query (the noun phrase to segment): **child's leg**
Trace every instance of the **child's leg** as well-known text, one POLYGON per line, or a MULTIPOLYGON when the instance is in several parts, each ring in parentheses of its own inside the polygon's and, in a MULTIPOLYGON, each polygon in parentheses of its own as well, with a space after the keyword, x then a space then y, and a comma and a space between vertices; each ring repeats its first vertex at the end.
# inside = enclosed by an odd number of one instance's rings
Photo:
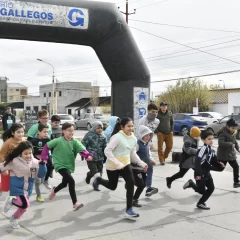
POLYGON ((235 183, 239 183, 239 166, 236 160, 234 161, 230 161, 228 162, 231 166, 233 169, 234 184, 235 183))
POLYGON ((171 183, 177 179, 184 177, 184 176, 188 171, 190 169, 185 168, 181 168, 180 166, 179 172, 168 178, 171 182, 171 183))
POLYGON ((42 181, 42 179, 40 178, 36 178, 35 181, 35 189, 37 197, 41 196, 40 186, 42 181))
POLYGON ((198 182, 197 184, 199 192, 203 194, 201 199, 199 200, 198 204, 205 204, 205 203, 209 198, 213 192, 215 188, 213 180, 211 176, 206 180, 201 180, 196 182, 198 182))
POLYGON ((138 173, 133 171, 134 181, 135 186, 137 186, 137 188, 133 197, 133 201, 137 201, 142 193, 144 189, 146 186, 146 177, 147 179, 146 173, 138 173))
POLYGON ((103 162, 101 161, 100 160, 97 164, 98 171, 100 174, 100 176, 102 176, 103 170, 103 162))
POLYGON ((28 198, 25 196, 17 196, 17 198, 12 201, 13 205, 17 206, 18 207, 17 211, 13 214, 13 218, 15 219, 19 219, 26 211, 26 210, 29 206, 30 205, 29 202, 28 198))
POLYGON ((61 169, 57 172, 62 175, 63 179, 62 178, 62 183, 59 184, 54 190, 55 194, 56 193, 62 189, 68 186, 66 185, 69 185, 69 191, 73 204, 74 205, 77 201, 77 199, 75 189, 75 181, 72 176, 70 172, 66 169, 61 169))
POLYGON ((88 176, 89 180, 97 173, 98 173, 98 171, 97 162, 91 161, 92 162, 88 161, 87 160, 87 164, 90 171, 87 173, 87 178, 88 176))

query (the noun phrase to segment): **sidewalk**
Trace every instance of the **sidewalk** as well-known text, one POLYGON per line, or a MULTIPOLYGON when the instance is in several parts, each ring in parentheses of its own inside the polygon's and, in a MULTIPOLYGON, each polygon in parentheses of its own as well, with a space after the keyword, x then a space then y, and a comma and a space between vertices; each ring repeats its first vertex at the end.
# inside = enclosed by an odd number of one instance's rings
MULTIPOLYGON (((178 170, 178 166, 168 162, 164 167, 158 165, 154 169, 154 182, 153 186, 159 188, 159 193, 147 199, 143 194, 140 201, 144 206, 138 210, 140 217, 135 221, 128 220, 123 218, 125 207, 125 194, 124 181, 120 179, 118 187, 116 191, 112 192, 100 186, 101 192, 93 192, 91 185, 86 184, 84 180, 87 170, 86 163, 81 161, 79 157, 76 164, 76 171, 74 175, 76 182, 76 189, 79 200, 85 204, 85 207, 76 212, 72 212, 72 205, 67 189, 59 193, 57 197, 52 201, 47 200, 48 192, 42 185, 43 194, 45 198, 45 203, 40 204, 35 201, 35 193, 31 198, 31 206, 19 222, 22 228, 18 230, 11 230, 8 219, 13 211, 12 209, 7 215, 2 213, 2 207, 6 194, 0 197, 0 240, 10 240, 14 239, 21 240, 78 240, 82 239, 113 240, 139 240, 158 239, 200 240, 204 239, 211 240, 221 240, 226 239, 239 240, 240 236, 240 189, 236 190, 232 188, 232 173, 227 171, 222 173, 213 173, 216 189, 213 195, 207 203, 212 209, 209 211, 203 211, 196 209, 196 203, 200 197, 190 189, 184 191, 182 188, 184 182, 193 176, 192 170, 180 181, 173 182, 172 189, 168 189, 165 184, 165 177, 174 173, 178 170)), ((52 184, 58 184, 60 181, 60 175, 54 173, 54 179, 50 180, 52 184)))

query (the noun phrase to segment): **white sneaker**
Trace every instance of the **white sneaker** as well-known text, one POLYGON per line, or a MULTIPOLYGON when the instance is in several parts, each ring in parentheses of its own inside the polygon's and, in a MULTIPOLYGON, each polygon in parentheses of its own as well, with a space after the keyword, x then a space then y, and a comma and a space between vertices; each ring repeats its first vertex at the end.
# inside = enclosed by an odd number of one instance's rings
POLYGON ((44 184, 45 187, 50 190, 52 189, 52 186, 47 182, 49 181, 45 181, 44 184))
POLYGON ((17 220, 13 218, 15 217, 11 216, 10 221, 11 225, 13 229, 19 229, 20 227, 20 226, 17 220))

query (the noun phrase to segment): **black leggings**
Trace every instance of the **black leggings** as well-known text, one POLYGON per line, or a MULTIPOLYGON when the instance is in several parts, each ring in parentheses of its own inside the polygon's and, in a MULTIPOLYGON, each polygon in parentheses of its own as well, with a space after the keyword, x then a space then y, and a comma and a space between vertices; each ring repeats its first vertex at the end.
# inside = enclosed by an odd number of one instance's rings
POLYGON ((119 176, 122 176, 126 183, 126 187, 127 191, 126 193, 127 203, 127 209, 131 208, 132 207, 134 188, 134 182, 132 170, 130 165, 127 165, 127 166, 120 170, 112 170, 114 171, 107 170, 108 180, 102 179, 104 178, 99 178, 99 184, 100 184, 109 189, 114 191, 117 187, 119 179, 119 176))
POLYGON ((147 177, 146 173, 142 172, 137 172, 133 170, 134 182, 134 183, 137 188, 133 197, 133 200, 138 200, 143 191, 146 186, 146 181, 147 177))
POLYGON ((238 183, 239 181, 239 166, 236 160, 232 161, 220 161, 226 166, 228 162, 230 165, 233 169, 233 173, 234 183, 238 183))
POLYGON ((58 173, 62 175, 63 178, 62 181, 54 190, 55 193, 59 192, 62 189, 68 186, 69 186, 69 192, 72 200, 73 206, 77 201, 77 199, 75 189, 75 181, 70 172, 70 171, 64 168, 63 169, 59 169, 58 173))
POLYGON ((195 191, 196 191, 201 194, 202 194, 202 198, 199 200, 198 204, 202 204, 206 202, 214 191, 215 188, 214 183, 212 177, 207 178, 209 179, 203 180, 205 179, 199 180, 197 180, 196 183, 196 187, 195 191))
POLYGON ((171 181, 172 182, 177 179, 181 178, 187 173, 189 169, 185 168, 181 168, 181 166, 179 172, 175 174, 169 178, 171 181))

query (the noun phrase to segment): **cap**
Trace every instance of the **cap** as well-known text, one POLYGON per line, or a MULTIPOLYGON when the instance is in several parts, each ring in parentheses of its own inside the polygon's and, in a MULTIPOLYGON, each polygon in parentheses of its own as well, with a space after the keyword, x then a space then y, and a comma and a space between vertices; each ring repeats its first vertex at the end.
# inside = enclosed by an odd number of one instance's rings
POLYGON ((190 131, 190 136, 193 137, 199 137, 201 133, 201 130, 197 127, 192 127, 190 131))
POLYGON ((161 101, 160 106, 166 106, 169 105, 165 102, 162 102, 161 101))

